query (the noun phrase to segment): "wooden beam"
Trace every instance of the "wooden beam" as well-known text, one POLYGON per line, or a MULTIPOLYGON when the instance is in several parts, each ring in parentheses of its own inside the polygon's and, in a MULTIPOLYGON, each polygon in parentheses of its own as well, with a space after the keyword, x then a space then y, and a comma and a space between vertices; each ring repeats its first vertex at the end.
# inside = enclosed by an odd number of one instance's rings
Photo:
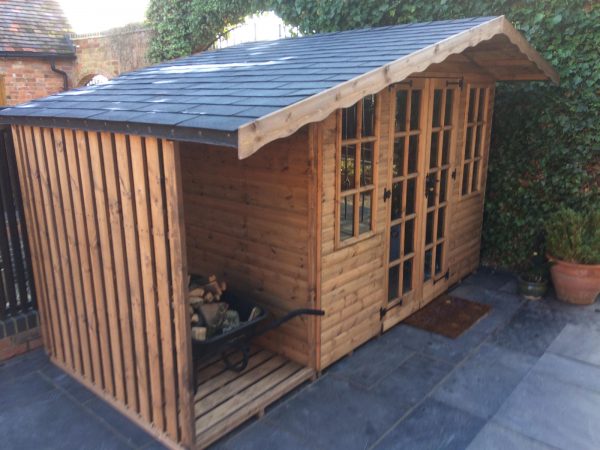
POLYGON ((423 71, 432 64, 439 63, 451 55, 460 53, 467 49, 500 35, 504 35, 513 44, 539 69, 539 80, 549 79, 558 84, 559 78, 557 73, 509 22, 504 16, 500 16, 438 43, 430 46, 313 96, 281 109, 240 127, 238 131, 238 158, 243 159, 249 157, 266 144, 277 139, 291 135, 301 127, 306 124, 323 120, 338 108, 349 107, 366 95, 378 92, 389 85, 403 80, 411 74, 423 71))

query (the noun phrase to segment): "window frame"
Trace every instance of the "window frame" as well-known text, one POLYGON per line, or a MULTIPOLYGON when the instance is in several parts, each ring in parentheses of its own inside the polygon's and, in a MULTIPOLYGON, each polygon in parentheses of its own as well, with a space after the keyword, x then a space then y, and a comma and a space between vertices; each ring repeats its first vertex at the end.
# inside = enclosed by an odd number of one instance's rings
POLYGON ((490 111, 490 101, 492 93, 493 85, 489 83, 481 82, 469 82, 466 87, 463 135, 463 140, 460 153, 460 178, 458 188, 460 194, 460 198, 466 198, 482 194, 482 189, 483 175, 482 171, 486 153, 488 150, 488 142, 490 111), (473 121, 469 120, 471 93, 472 88, 476 90, 476 97, 473 104, 474 108, 473 121), (468 130, 473 129, 471 136, 471 148, 468 155, 466 150, 468 130), (479 155, 476 154, 477 132, 477 127, 481 127, 479 147, 479 155), (474 188, 473 185, 473 174, 475 163, 478 163, 477 180, 474 188), (463 189, 465 176, 468 176, 467 187, 466 193, 463 189), (479 108, 481 104, 483 107, 483 113, 479 120, 479 108), (484 98, 483 103, 479 102, 482 89, 484 94, 484 98))
POLYGON ((381 106, 382 102, 381 93, 373 94, 375 100, 374 135, 367 137, 362 137, 362 112, 364 99, 368 94, 347 108, 341 108, 336 111, 336 154, 335 169, 336 173, 335 180, 335 222, 334 226, 335 244, 335 249, 340 249, 370 238, 376 235, 377 223, 379 153, 381 131, 381 106), (342 167, 342 148, 346 145, 356 145, 354 184, 353 188, 342 191, 341 187, 342 167), (355 206, 353 213, 353 236, 346 239, 341 239, 341 210, 340 205, 342 198, 352 195, 355 206), (372 184, 360 186, 360 161, 362 153, 362 145, 366 143, 373 143, 372 184), (360 224, 359 209, 360 193, 371 192, 371 225, 369 230, 360 234, 360 224), (344 140, 342 134, 342 120, 343 110, 355 107, 357 108, 356 118, 356 137, 344 140))

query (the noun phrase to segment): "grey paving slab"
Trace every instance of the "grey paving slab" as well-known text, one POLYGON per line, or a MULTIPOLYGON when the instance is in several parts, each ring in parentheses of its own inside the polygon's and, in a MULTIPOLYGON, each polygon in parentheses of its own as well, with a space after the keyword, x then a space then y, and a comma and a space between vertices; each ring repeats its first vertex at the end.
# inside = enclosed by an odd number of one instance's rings
POLYGON ((48 449, 92 449, 96 450, 107 449, 124 449, 131 448, 128 444, 104 426, 99 419, 54 388, 40 396, 30 397, 26 403, 5 405, 0 410, 0 434, 3 448, 14 450, 39 448, 48 449))
POLYGON ((282 449, 291 450, 316 450, 315 444, 306 442, 301 436, 297 436, 275 425, 268 423, 265 419, 252 424, 242 432, 237 434, 231 439, 227 440, 212 447, 211 450, 278 450, 282 449))
POLYGON ((478 286, 480 288, 492 290, 499 290, 509 282, 515 280, 515 275, 511 273, 502 271, 497 271, 486 268, 480 268, 462 282, 478 286))
POLYGON ((557 448, 535 440, 531 438, 504 427, 490 420, 467 447, 468 450, 557 450, 557 448))
POLYGON ((589 329, 585 327, 571 324, 567 324, 559 335, 550 346, 548 350, 554 353, 595 365, 600 366, 600 333, 589 329))
POLYGON ((485 419, 492 417, 505 400, 535 363, 536 358, 489 344, 484 344, 481 349, 455 370, 433 393, 433 398, 485 419))
POLYGON ((388 334, 402 346, 419 352, 426 355, 452 363, 457 363, 463 359, 478 346, 482 344, 486 337, 486 333, 473 330, 469 330, 457 338, 452 339, 416 328, 406 325, 400 324, 388 331, 388 334))
POLYGON ((373 389, 375 393, 394 399, 399 403, 406 404, 413 406, 422 401, 430 392, 444 377, 448 375, 453 368, 451 364, 419 354, 414 354, 403 363, 403 364, 381 380, 373 389))
POLYGON ((567 316, 559 310, 549 307, 546 299, 538 302, 525 302, 517 314, 511 320, 507 326, 495 333, 491 340, 495 344, 509 349, 515 351, 526 353, 533 356, 540 357, 559 334, 568 322, 567 316))
POLYGON ((532 373, 545 377, 552 378, 561 382, 568 383, 600 393, 600 367, 551 353, 547 352, 541 357, 532 370, 532 373))
POLYGON ((142 447, 155 441, 150 435, 127 418, 99 397, 95 397, 85 403, 84 406, 95 414, 115 432, 119 434, 131 447, 142 447))
POLYGON ((383 378, 388 375, 396 369, 414 353, 413 351, 404 347, 396 345, 392 340, 381 337, 371 341, 357 350, 351 355, 347 356, 328 369, 328 373, 347 380, 353 384, 366 388, 370 388, 383 378))
POLYGON ((40 373, 44 375, 53 384, 63 390, 79 402, 83 403, 95 397, 95 394, 73 378, 57 367, 53 365, 49 365, 49 366, 40 370, 40 373))
POLYGON ((429 399, 423 403, 379 442, 374 448, 379 449, 402 449, 421 450, 464 449, 484 426, 484 420, 468 413, 432 399, 429 399))
POLYGON ((326 375, 320 380, 304 389, 302 393, 269 413, 266 417, 272 423, 298 436, 304 436, 310 445, 326 448, 363 449, 371 445, 409 410, 409 406, 398 402, 397 400, 352 386, 349 382, 326 375))
POLYGON ((597 450, 600 446, 600 394, 574 385, 562 382, 554 378, 530 372, 510 396, 494 417, 497 422, 506 427, 537 440, 564 449, 597 450))
POLYGON ((15 378, 7 382, 0 383, 0 404, 9 405, 18 405, 25 404, 52 391, 56 390, 54 385, 50 382, 38 372, 32 372, 23 376, 15 378))

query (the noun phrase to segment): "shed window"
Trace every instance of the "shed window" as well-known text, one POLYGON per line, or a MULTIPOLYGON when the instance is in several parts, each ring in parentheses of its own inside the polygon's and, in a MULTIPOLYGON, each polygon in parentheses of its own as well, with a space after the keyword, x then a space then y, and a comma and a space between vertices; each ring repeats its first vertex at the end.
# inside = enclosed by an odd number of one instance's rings
POLYGON ((462 157, 462 171, 461 192, 463 196, 480 191, 481 187, 481 165, 486 143, 486 130, 488 125, 487 108, 490 90, 488 87, 474 86, 470 86, 468 93, 468 105, 466 121, 466 128, 464 142, 464 147, 462 157))
POLYGON ((369 95, 351 107, 343 109, 338 113, 339 137, 337 190, 338 198, 337 232, 338 242, 345 244, 370 234, 374 227, 375 174, 378 146, 378 129, 377 96, 369 95))

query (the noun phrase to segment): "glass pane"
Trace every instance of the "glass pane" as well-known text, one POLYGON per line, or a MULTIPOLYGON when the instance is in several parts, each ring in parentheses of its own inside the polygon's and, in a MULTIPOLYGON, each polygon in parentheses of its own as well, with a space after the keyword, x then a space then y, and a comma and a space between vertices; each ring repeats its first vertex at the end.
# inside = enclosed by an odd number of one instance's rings
POLYGON ((440 177, 439 194, 439 203, 442 203, 446 201, 447 196, 447 192, 448 186, 447 187, 448 175, 448 169, 441 171, 440 177))
POLYGON ((356 150, 356 145, 343 145, 341 152, 341 190, 343 191, 355 188, 355 172, 356 150))
POLYGON ((454 90, 449 88, 446 92, 446 103, 445 108, 444 125, 451 125, 452 123, 453 102, 453 98, 454 90))
POLYGON ((440 239, 444 237, 445 231, 445 207, 443 207, 438 210, 438 222, 437 235, 437 239, 440 239))
POLYGON ((474 161, 473 170, 471 190, 473 192, 480 190, 479 189, 478 179, 479 173, 479 160, 474 161))
POLYGON ((393 167, 393 177, 404 176, 404 155, 405 139, 406 138, 402 137, 395 140, 394 144, 393 167))
POLYGON ((478 115, 477 121, 480 122, 483 120, 484 109, 485 107, 484 103, 485 99, 485 88, 480 88, 479 94, 479 98, 478 115))
POLYGON ((469 163, 465 163, 463 167, 463 172, 462 177, 463 175, 462 182, 462 194, 464 195, 468 193, 469 181, 469 163))
POLYGON ((433 116, 432 123, 433 127, 439 127, 440 125, 441 106, 442 92, 441 88, 434 90, 433 109, 433 116))
POLYGON ((479 156, 480 152, 481 138, 482 130, 482 126, 480 125, 476 127, 475 150, 474 148, 475 156, 479 156))
POLYGON ((476 96, 476 90, 475 88, 471 88, 469 92, 469 101, 468 118, 468 122, 473 122, 474 120, 474 111, 476 96))
POLYGON ((465 143, 464 158, 465 161, 471 158, 472 152, 472 138, 473 128, 474 127, 471 126, 467 127, 465 143))
POLYGON ((430 279, 431 279, 432 261, 432 250, 430 249, 425 252, 424 265, 424 280, 426 281, 430 279))
POLYGON ((390 247, 389 262, 397 261, 400 257, 400 249, 401 229, 401 225, 400 224, 390 227, 390 247))
POLYGON ((371 231, 372 205, 372 192, 364 192, 360 194, 359 203, 359 234, 362 234, 371 231))
POLYGON ((388 291, 388 301, 390 301, 399 298, 399 265, 397 265, 389 268, 388 291))
POLYGON ((431 136, 430 159, 430 163, 428 167, 433 168, 438 166, 438 159, 439 137, 439 132, 432 132, 431 136))
POLYGON ((412 253, 414 250, 414 220, 408 220, 405 224, 404 247, 404 255, 412 253))
POLYGON ((433 238, 434 216, 434 211, 432 211, 427 214, 426 225, 426 245, 430 244, 433 242, 433 238))
POLYGON ((360 164, 360 185, 364 186, 373 185, 373 172, 374 150, 374 144, 375 143, 371 142, 361 144, 361 151, 360 155, 361 159, 360 164))
POLYGON ((438 244, 436 247, 435 270, 435 274, 438 275, 440 274, 442 270, 443 256, 443 242, 442 244, 438 244))
POLYGON ((351 107, 342 109, 342 140, 357 138, 357 106, 356 104, 351 107))
POLYGON ((400 218, 402 215, 402 188, 403 182, 397 183, 392 183, 392 194, 391 215, 391 219, 394 220, 400 218))
POLYGON ((363 98, 362 125, 362 136, 366 137, 375 136, 375 121, 376 99, 376 95, 369 95, 363 98))
POLYGON ((407 103, 408 91, 404 90, 398 90, 396 94, 396 109, 395 128, 396 132, 406 131, 406 124, 407 116, 406 118, 407 107, 407 103))
POLYGON ((402 293, 404 294, 410 292, 412 289, 413 264, 412 258, 404 262, 403 273, 403 284, 402 293))
POLYGON ((442 165, 447 165, 449 161, 449 154, 451 135, 451 130, 445 130, 444 133, 443 137, 442 152, 442 165))
POLYGON ((411 105, 410 130, 416 130, 420 129, 419 125, 420 117, 421 95, 421 90, 413 90, 411 98, 411 105))
POLYGON ((419 146, 419 135, 414 135, 409 137, 409 144, 408 167, 408 174, 416 173, 417 171, 418 156, 419 146))
POLYGON ((342 198, 340 202, 340 240, 345 240, 354 236, 354 195, 349 195, 342 198))
POLYGON ((415 204, 416 200, 415 196, 416 192, 416 178, 413 178, 407 181, 407 187, 406 210, 406 215, 415 214, 415 204))

